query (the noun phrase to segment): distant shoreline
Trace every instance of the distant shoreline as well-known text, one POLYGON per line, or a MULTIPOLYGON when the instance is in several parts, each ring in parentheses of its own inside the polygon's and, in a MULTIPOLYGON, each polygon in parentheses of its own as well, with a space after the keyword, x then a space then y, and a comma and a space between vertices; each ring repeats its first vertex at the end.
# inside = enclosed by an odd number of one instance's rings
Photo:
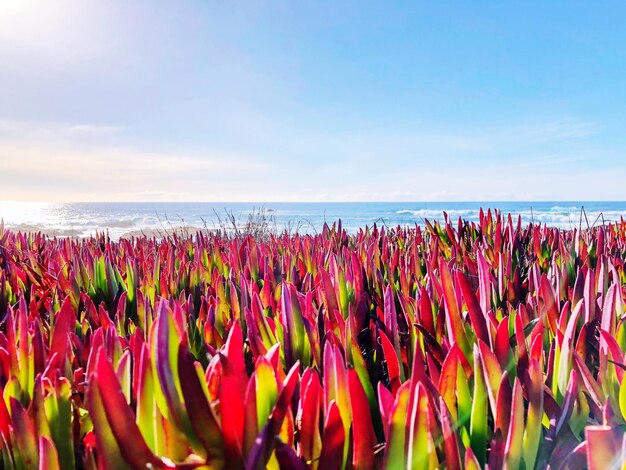
POLYGON ((340 220, 347 232, 355 232, 366 226, 425 226, 425 221, 444 220, 444 211, 451 221, 477 221, 481 210, 496 209, 506 215, 511 214, 515 222, 521 217, 523 225, 530 222, 563 229, 584 228, 618 221, 626 215, 626 202, 571 201, 469 202, 318 203, 273 203, 266 205, 247 203, 63 203, 45 204, 0 202, 0 219, 4 219, 4 226, 17 231, 40 232, 59 237, 83 237, 105 232, 113 239, 141 236, 218 230, 225 224, 230 228, 235 224, 239 227, 250 223, 250 216, 256 214, 252 221, 271 226, 274 231, 281 232, 318 233, 325 224, 340 220))

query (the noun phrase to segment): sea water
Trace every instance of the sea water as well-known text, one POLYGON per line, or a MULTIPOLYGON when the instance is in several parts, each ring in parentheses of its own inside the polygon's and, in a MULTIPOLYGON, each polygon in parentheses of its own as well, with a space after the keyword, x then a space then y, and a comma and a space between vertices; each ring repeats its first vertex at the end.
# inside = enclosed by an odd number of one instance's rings
POLYGON ((183 226, 210 229, 217 229, 231 215, 240 223, 245 223, 249 214, 262 212, 273 228, 309 233, 315 233, 321 230, 325 222, 330 223, 341 219, 344 228, 353 232, 359 228, 372 225, 403 226, 423 225, 425 220, 442 220, 444 210, 454 221, 460 217, 472 221, 478 221, 480 208, 498 209, 503 213, 521 217, 524 224, 532 222, 567 229, 591 226, 618 220, 626 214, 626 202, 508 202, 487 201, 483 202, 379 202, 335 203, 215 203, 197 202, 174 203, 150 202, 122 203, 56 203, 0 202, 0 216, 6 228, 25 231, 40 231, 59 236, 86 236, 105 231, 113 238, 143 231, 165 231, 183 226))

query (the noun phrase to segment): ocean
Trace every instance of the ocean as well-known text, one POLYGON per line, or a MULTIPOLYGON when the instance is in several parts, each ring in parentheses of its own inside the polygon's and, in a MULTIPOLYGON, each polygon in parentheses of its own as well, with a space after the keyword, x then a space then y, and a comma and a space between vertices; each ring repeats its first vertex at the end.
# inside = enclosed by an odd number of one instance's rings
POLYGON ((114 239, 133 233, 163 231, 183 226, 212 229, 220 228, 219 218, 225 219, 230 213, 242 224, 251 212, 262 210, 276 228, 311 233, 319 231, 325 222, 331 223, 339 219, 348 231, 355 231, 360 227, 371 226, 375 223, 389 226, 423 224, 425 220, 442 220, 444 210, 454 221, 459 217, 472 221, 478 220, 479 209, 496 208, 503 212, 522 217, 523 223, 539 223, 566 229, 591 226, 618 220, 626 214, 626 202, 487 202, 372 202, 344 203, 180 203, 145 202, 129 203, 56 203, 0 202, 0 216, 6 228, 25 231, 40 230, 55 236, 87 236, 100 232, 108 231, 110 237, 114 239))

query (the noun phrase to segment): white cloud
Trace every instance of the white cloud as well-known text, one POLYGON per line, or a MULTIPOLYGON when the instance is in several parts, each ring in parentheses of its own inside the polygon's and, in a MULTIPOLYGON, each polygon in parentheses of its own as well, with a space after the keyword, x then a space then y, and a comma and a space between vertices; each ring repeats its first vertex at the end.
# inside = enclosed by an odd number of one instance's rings
POLYGON ((116 143, 121 140, 114 127, 45 123, 4 122, 0 122, 0 171, 4 182, 0 187, 0 199, 11 200, 55 201, 166 200, 193 200, 230 195, 229 184, 236 190, 244 191, 254 178, 266 171, 267 166, 235 153, 220 150, 198 151, 191 154, 179 154, 150 151, 126 144, 116 143))
POLYGON ((5 180, 0 187, 0 200, 93 201, 138 201, 161 200, 184 201, 289 201, 507 200, 620 199, 626 195, 618 193, 624 174, 611 168, 612 152, 590 146, 587 142, 597 126, 573 120, 549 121, 535 126, 513 125, 446 133, 441 130, 403 135, 378 133, 352 135, 318 136, 318 141, 295 134, 288 139, 277 139, 280 153, 240 152, 237 145, 223 148, 204 148, 199 144, 181 153, 155 150, 130 139, 129 130, 115 126, 0 120, 0 170, 5 180), (598 158, 605 163, 593 167, 598 158), (294 154, 305 158, 294 159, 294 154))
POLYGON ((77 124, 57 122, 48 122, 21 120, 14 120, 0 119, 0 138, 6 141, 33 142, 51 143, 68 142, 80 143, 92 138, 96 138, 98 143, 104 137, 115 139, 117 134, 123 131, 123 128, 116 126, 97 125, 89 124, 77 124))

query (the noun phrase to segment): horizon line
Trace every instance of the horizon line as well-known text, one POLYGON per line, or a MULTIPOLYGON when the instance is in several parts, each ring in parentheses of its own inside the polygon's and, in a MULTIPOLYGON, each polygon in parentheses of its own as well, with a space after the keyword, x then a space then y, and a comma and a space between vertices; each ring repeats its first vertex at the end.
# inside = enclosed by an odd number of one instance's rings
POLYGON ((589 199, 585 200, 563 199, 548 199, 526 200, 505 199, 497 200, 480 199, 454 200, 394 200, 390 201, 372 200, 341 200, 319 201, 311 200, 301 201, 285 200, 263 201, 226 201, 192 200, 178 201, 174 200, 162 201, 157 200, 135 201, 128 200, 126 201, 106 201, 102 200, 96 201, 81 200, 71 201, 42 201, 20 200, 8 200, 0 199, 0 204, 4 203, 19 204, 216 204, 250 204, 254 205, 279 204, 419 204, 442 203, 559 203, 626 203, 626 199, 617 199, 613 200, 603 199, 589 199))

